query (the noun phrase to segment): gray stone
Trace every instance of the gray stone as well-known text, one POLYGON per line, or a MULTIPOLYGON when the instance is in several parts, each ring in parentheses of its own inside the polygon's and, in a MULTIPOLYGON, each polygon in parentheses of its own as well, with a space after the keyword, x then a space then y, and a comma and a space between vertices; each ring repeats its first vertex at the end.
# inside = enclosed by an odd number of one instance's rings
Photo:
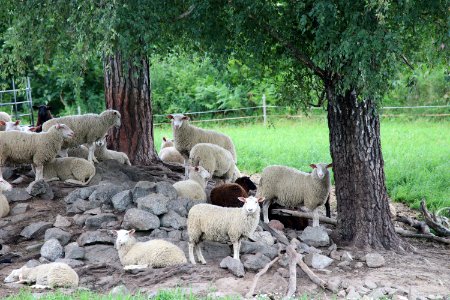
POLYGON ((230 270, 231 273, 237 277, 242 277, 245 275, 244 266, 241 262, 240 260, 235 259, 231 258, 233 257, 227 256, 220 262, 220 267, 226 269, 230 270))
POLYGON ((353 261, 352 255, 349 252, 345 251, 344 252, 341 256, 341 260, 344 261, 353 261))
POLYGON ((359 300, 360 298, 360 294, 352 287, 350 288, 349 288, 346 298, 348 300, 359 300))
POLYGON ((355 264, 355 268, 362 268, 363 267, 363 263, 361 262, 356 262, 355 264))
POLYGON ((125 211, 131 204, 132 202, 132 195, 130 190, 127 190, 120 192, 112 197, 112 199, 111 199, 114 209, 121 212, 125 211))
POLYGON ((272 228, 279 231, 283 231, 284 229, 284 224, 282 223, 278 220, 273 219, 272 221, 271 219, 268 225, 272 228))
POLYGON ((114 299, 129 298, 124 296, 130 295, 130 291, 128 289, 125 285, 120 285, 111 289, 111 290, 109 293, 110 296, 114 299))
POLYGON ((2 178, 5 180, 7 180, 11 178, 14 174, 14 169, 9 167, 2 167, 2 171, 1 169, 2 174, 2 178))
POLYGON ((277 271, 280 275, 281 276, 284 278, 288 278, 290 277, 289 270, 285 268, 278 268, 277 271))
POLYGON ((161 194, 158 194, 152 193, 144 197, 142 197, 136 200, 137 206, 140 209, 145 210, 153 214, 158 216, 167 213, 168 211, 167 205, 169 201, 169 198, 161 194))
POLYGON ((40 262, 38 260, 34 259, 28 261, 26 261, 28 262, 24 265, 29 268, 33 268, 40 265, 40 262))
POLYGON ((373 281, 370 279, 366 278, 364 281, 364 286, 365 286, 370 289, 375 289, 377 288, 377 284, 373 281))
POLYGON ((154 215, 149 212, 135 208, 131 208, 126 211, 123 221, 122 226, 126 229, 146 230, 155 229, 160 227, 160 221, 158 217, 154 215))
POLYGON ((99 264, 103 263, 108 264, 119 265, 120 261, 118 256, 117 251, 114 246, 106 245, 93 245, 85 247, 85 260, 90 264, 99 264))
POLYGON ((243 258, 244 262, 243 264, 245 268, 247 270, 256 272, 266 266, 270 261, 270 259, 260 253, 258 253, 254 255, 244 255, 243 258))
POLYGON ((385 265, 385 260, 383 256, 378 253, 369 253, 365 255, 366 259, 366 264, 371 268, 377 268, 385 265))
POLYGON ((85 250, 84 248, 79 246, 77 242, 73 242, 65 246, 64 250, 65 252, 65 258, 68 259, 83 259, 85 255, 85 250))
POLYGON ((43 234, 48 229, 52 227, 52 223, 48 222, 41 221, 39 222, 33 223, 27 226, 21 231, 20 235, 27 239, 33 239, 38 237, 43 234))
POLYGON ((13 188, 12 190, 8 191, 3 191, 3 193, 10 202, 11 202, 25 201, 30 199, 33 197, 24 189, 26 188, 13 188))
POLYGON ((117 221, 117 216, 111 213, 104 213, 97 215, 88 217, 85 222, 85 225, 86 229, 91 230, 101 228, 102 226, 103 225, 113 221, 117 221))
POLYGON ((268 245, 268 246, 272 246, 274 244, 275 240, 270 233, 271 232, 263 231, 255 231, 250 238, 252 240, 256 242, 260 241, 268 245))
POLYGON ((327 232, 322 228, 324 227, 313 227, 309 226, 304 229, 302 233, 299 237, 302 241, 311 246, 317 247, 324 246, 328 246, 330 243, 329 237, 327 232))
POLYGON ((68 244, 72 236, 70 233, 63 230, 59 228, 50 228, 46 230, 45 235, 45 241, 47 241, 53 239, 57 239, 60 243, 63 246, 68 244))
POLYGON ((385 292, 383 288, 378 288, 374 290, 369 294, 370 299, 379 299, 384 297, 385 296, 385 292))
POLYGON ((57 215, 55 222, 54 221, 53 226, 59 228, 63 228, 71 226, 71 223, 69 219, 60 215, 57 215))
POLYGON ((178 196, 177 192, 171 183, 165 181, 161 181, 156 183, 156 193, 161 194, 165 196, 171 200, 176 200, 178 196))
POLYGON ((169 201, 167 204, 167 206, 168 210, 172 210, 179 214, 179 215, 183 217, 187 217, 188 213, 187 206, 190 201, 189 199, 181 198, 177 198, 179 199, 169 201))
POLYGON ((315 253, 311 253, 313 254, 309 254, 305 255, 304 259, 306 264, 311 267, 317 269, 323 269, 329 266, 333 261, 333 259, 323 255, 315 253))
POLYGON ((72 204, 67 206, 66 209, 67 213, 81 213, 86 211, 100 206, 101 204, 98 202, 92 201, 88 201, 81 199, 76 199, 72 204))
POLYGON ((39 195, 39 198, 43 200, 53 200, 55 197, 55 195, 50 185, 49 187, 44 194, 39 195))
POLYGON ((79 260, 66 258, 58 258, 60 259, 56 259, 55 262, 59 262, 68 264, 70 267, 75 268, 85 265, 83 264, 85 263, 79 260))
POLYGON ((155 229, 151 232, 149 236, 152 237, 157 238, 161 238, 163 239, 168 238, 168 232, 164 230, 157 228, 155 229))
POLYGON ((333 259, 336 260, 340 260, 341 258, 341 254, 342 256, 341 252, 334 250, 331 251, 329 256, 333 259))
POLYGON ((49 239, 51 240, 47 240, 41 248, 40 253, 42 257, 50 261, 54 261, 59 258, 63 257, 63 248, 59 241, 56 239, 49 239))
POLYGON ((31 182, 26 189, 27 193, 34 197, 47 193, 48 189, 50 189, 50 187, 48 183, 44 180, 42 179, 40 180, 31 182))
POLYGON ((97 189, 89 196, 89 201, 92 202, 99 202, 102 204, 111 204, 111 200, 113 196, 117 194, 123 190, 123 188, 117 185, 109 183, 103 185, 99 185, 97 189))
POLYGON ((359 286, 357 291, 361 294, 363 295, 367 295, 371 290, 366 288, 367 287, 359 286))
POLYGON ((187 219, 184 217, 182 217, 174 211, 169 211, 168 213, 164 214, 161 218, 161 226, 166 227, 171 227, 175 229, 181 229, 186 227, 187 223, 187 219))
POLYGON ((346 295, 346 291, 344 290, 342 290, 338 292, 337 295, 339 298, 344 298, 346 295))
POLYGON ((240 253, 247 254, 253 254, 260 253, 270 258, 271 259, 275 258, 278 254, 278 250, 276 246, 271 247, 266 244, 262 242, 253 242, 245 240, 244 239, 241 243, 240 253))
POLYGON ((85 222, 85 220, 90 216, 82 214, 81 214, 77 214, 73 216, 73 221, 74 221, 76 225, 81 226, 83 226, 85 222))
POLYGON ((17 215, 25 213, 29 207, 29 204, 27 203, 18 203, 12 208, 10 214, 13 215, 17 215))
POLYGON ((180 241, 182 237, 182 235, 181 231, 177 230, 173 230, 173 231, 168 232, 168 238, 169 238, 175 241, 180 241))
POLYGON ((132 194, 133 202, 136 202, 138 198, 144 197, 153 192, 156 188, 156 184, 152 182, 146 181, 138 181, 135 186, 132 190, 132 194))
POLYGON ((330 279, 329 279, 327 283, 327 287, 333 291, 335 293, 337 293, 339 290, 341 283, 341 279, 339 277, 335 277, 330 279))
POLYGON ((339 263, 338 262, 337 266, 342 268, 344 267, 348 267, 350 266, 350 262, 348 261, 343 261, 339 263))
POLYGON ((71 204, 75 202, 75 201, 79 199, 83 200, 88 199, 91 194, 95 191, 98 186, 91 186, 89 187, 79 188, 73 191, 67 195, 64 199, 64 200, 67 204, 71 204))
POLYGON ((101 243, 102 244, 114 244, 114 238, 106 233, 107 232, 99 231, 86 231, 88 232, 84 232, 78 237, 77 242, 80 246, 84 246, 101 243))
POLYGON ((96 207, 92 209, 90 209, 84 212, 84 214, 89 215, 98 215, 102 213, 102 209, 100 207, 96 207))

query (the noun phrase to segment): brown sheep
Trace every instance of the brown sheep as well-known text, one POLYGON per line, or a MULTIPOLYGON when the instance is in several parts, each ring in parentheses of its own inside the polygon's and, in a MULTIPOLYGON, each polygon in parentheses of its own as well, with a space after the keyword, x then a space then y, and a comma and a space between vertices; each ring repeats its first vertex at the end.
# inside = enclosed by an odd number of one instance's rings
POLYGON ((226 183, 219 186, 212 188, 210 198, 212 204, 225 207, 239 207, 243 206, 243 202, 237 199, 241 197, 247 198, 250 190, 256 189, 256 185, 251 181, 249 177, 245 176, 236 179, 235 183, 226 183))

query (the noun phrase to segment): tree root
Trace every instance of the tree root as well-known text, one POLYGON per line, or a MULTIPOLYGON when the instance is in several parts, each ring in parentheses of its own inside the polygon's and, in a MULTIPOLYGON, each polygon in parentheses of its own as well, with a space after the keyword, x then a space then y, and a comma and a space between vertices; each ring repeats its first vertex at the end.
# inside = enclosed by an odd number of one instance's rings
POLYGON ((450 245, 450 239, 445 238, 436 236, 430 233, 428 234, 423 234, 417 233, 402 229, 403 228, 396 228, 395 232, 401 236, 409 238, 421 238, 430 240, 438 242, 443 243, 450 245))
POLYGON ((426 203, 424 198, 421 202, 420 205, 421 211, 424 217, 426 224, 435 231, 438 236, 445 237, 450 237, 450 229, 447 228, 440 224, 439 223, 435 215, 430 214, 426 207, 426 203))
MULTIPOLYGON (((295 211, 284 209, 272 209, 271 212, 273 214, 282 215, 293 216, 310 219, 313 219, 313 214, 311 213, 305 212, 295 211)), ((323 216, 319 216, 319 222, 325 223, 333 225, 337 225, 337 220, 323 216)))
POLYGON ((410 217, 402 216, 398 215, 400 216, 397 216, 396 221, 404 223, 416 229, 419 233, 424 234, 430 234, 430 229, 426 223, 422 221, 418 221, 411 218, 410 217))

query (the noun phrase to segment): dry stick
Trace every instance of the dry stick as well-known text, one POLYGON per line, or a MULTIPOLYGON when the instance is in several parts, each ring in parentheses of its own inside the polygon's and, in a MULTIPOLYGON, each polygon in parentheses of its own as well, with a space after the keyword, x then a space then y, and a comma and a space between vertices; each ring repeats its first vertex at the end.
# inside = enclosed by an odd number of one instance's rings
POLYGON ((396 221, 404 223, 416 229, 422 234, 430 234, 430 229, 426 223, 422 221, 418 221, 413 219, 409 217, 399 215, 398 217, 397 215, 396 221))
POLYGON ((297 272, 296 268, 297 264, 296 261, 296 257, 297 253, 293 245, 291 243, 286 249, 286 251, 289 257, 289 283, 288 290, 286 295, 286 299, 291 297, 295 294, 296 290, 297 280, 297 272))
POLYGON ((255 289, 256 289, 257 283, 260 277, 267 272, 270 267, 276 262, 278 261, 280 257, 278 256, 267 264, 266 265, 266 266, 257 273, 254 278, 250 289, 248 293, 246 294, 246 298, 250 298, 253 297, 255 289))
POLYGON ((435 230, 438 236, 446 237, 450 237, 450 229, 447 228, 435 221, 435 217, 430 214, 427 209, 425 199, 422 199, 420 206, 422 212, 425 219, 426 224, 430 227, 435 230))
POLYGON ((413 238, 422 238, 431 240, 447 244, 450 244, 450 239, 445 238, 436 236, 430 233, 431 234, 421 234, 405 230, 401 228, 396 228, 395 230, 397 234, 398 234, 404 237, 413 238))
MULTIPOLYGON (((279 215, 284 215, 300 217, 309 219, 313 219, 313 215, 310 213, 295 211, 284 209, 273 209, 272 208, 271 213, 279 215)), ((320 222, 334 225, 337 225, 337 221, 334 219, 323 216, 319 216, 319 220, 320 222)))
POLYGON ((303 262, 303 256, 297 253, 297 255, 296 259, 297 263, 303 271, 307 274, 311 281, 318 285, 324 289, 328 289, 333 292, 327 285, 325 281, 320 278, 303 262))

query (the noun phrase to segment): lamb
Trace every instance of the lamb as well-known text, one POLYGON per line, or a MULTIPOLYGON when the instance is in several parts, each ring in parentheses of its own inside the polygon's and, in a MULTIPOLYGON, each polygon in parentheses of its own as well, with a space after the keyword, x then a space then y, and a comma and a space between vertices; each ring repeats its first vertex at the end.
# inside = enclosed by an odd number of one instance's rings
MULTIPOLYGON (((11 118, 10 115, 5 112, 1 112, 0 110, 0 121, 7 122, 11 122, 11 118)), ((0 123, 0 131, 5 131, 5 125, 1 125, 0 123)))
POLYGON ((44 177, 46 181, 59 180, 65 181, 67 183, 82 185, 87 185, 91 180, 94 176, 96 172, 94 165, 88 161, 84 159, 75 157, 67 157, 65 158, 56 158, 44 165, 44 177))
POLYGON ((274 202, 286 207, 297 207, 302 204, 314 212, 313 227, 319 226, 319 222, 318 207, 324 204, 327 199, 330 192, 331 182, 328 168, 332 167, 332 164, 319 163, 310 165, 313 169, 312 173, 305 173, 289 167, 276 165, 267 167, 263 170, 257 195, 267 198, 263 205, 263 214, 265 223, 269 223, 268 213, 268 209, 272 202, 274 202))
POLYGON ((202 167, 189 167, 189 179, 177 182, 172 185, 176 190, 179 197, 186 198, 197 201, 207 201, 207 196, 205 192, 206 184, 206 179, 210 177, 210 174, 202 167))
POLYGON ((247 198, 239 197, 240 201, 244 202, 244 206, 239 208, 229 207, 222 207, 209 204, 198 204, 193 206, 190 210, 188 216, 187 227, 189 239, 189 259, 192 264, 196 264, 194 256, 194 248, 199 259, 202 264, 206 264, 199 244, 203 240, 207 240, 221 242, 225 242, 232 241, 234 253, 233 258, 239 260, 239 254, 241 241, 253 234, 259 222, 260 216, 260 209, 259 202, 264 201, 264 198, 258 198, 251 196, 247 198))
POLYGON ((115 248, 117 249, 120 261, 125 269, 158 268, 180 265, 186 263, 187 261, 185 254, 179 247, 167 241, 158 239, 145 242, 138 242, 134 236, 135 230, 133 229, 129 231, 123 230, 113 231, 116 233, 117 237, 115 244, 115 248))
POLYGON ((190 153, 189 160, 191 166, 201 166, 207 170, 212 176, 223 179, 225 181, 231 180, 235 171, 235 164, 231 152, 217 145, 208 143, 198 143, 192 148, 190 153))
POLYGON ((210 198, 211 204, 212 204, 224 207, 239 207, 243 206, 243 202, 238 199, 240 197, 247 198, 250 190, 256 190, 256 186, 249 177, 245 176, 239 178, 233 183, 227 183, 214 187, 211 191, 210 198))
POLYGON ((10 210, 10 207, 7 198, 1 193, 4 191, 10 191, 12 188, 12 186, 6 181, 2 179, 0 179, 0 218, 2 218, 8 215, 10 210))
POLYGON ((13 282, 20 283, 35 283, 34 288, 55 288, 59 287, 70 288, 74 288, 78 287, 79 281, 78 275, 70 266, 65 263, 57 262, 51 262, 53 263, 44 264, 31 268, 24 266, 19 269, 13 270, 4 280, 5 283, 9 283, 13 282))
POLYGON ((120 127, 121 123, 121 116, 119 112, 115 110, 106 110, 99 115, 97 114, 89 114, 78 116, 70 116, 58 118, 54 118, 45 122, 42 126, 43 131, 47 131, 52 125, 59 123, 63 123, 69 126, 75 133, 75 137, 69 141, 65 141, 62 147, 63 151, 61 153, 61 157, 68 157, 67 149, 79 146, 85 143, 89 144, 89 151, 88 160, 91 162, 98 162, 94 154, 95 146, 95 141, 101 139, 112 126, 120 127))
POLYGON ((27 132, 31 132, 33 131, 30 127, 26 126, 22 126, 18 124, 20 124, 20 120, 16 120, 15 122, 8 122, 0 121, 0 126, 4 126, 5 130, 3 131, 18 131, 27 132))
POLYGON ((184 163, 184 159, 183 157, 180 153, 174 146, 174 140, 169 140, 164 137, 163 136, 163 141, 161 145, 161 149, 159 153, 159 156, 162 161, 167 163, 182 164, 184 163))
POLYGON ((130 166, 131 166, 130 160, 126 154, 122 152, 113 151, 106 148, 106 140, 107 136, 105 136, 95 142, 96 147, 95 150, 95 157, 100 161, 108 160, 110 159, 115 160, 122 164, 126 164, 130 166))
POLYGON ((0 132, 0 179, 3 179, 1 168, 6 162, 22 164, 31 163, 35 170, 36 177, 35 178, 36 181, 43 179, 43 165, 52 160, 61 149, 61 147, 66 139, 72 138, 74 133, 66 124, 56 124, 49 128, 48 132, 38 133, 27 133, 14 131, 6 132, 0 132))

